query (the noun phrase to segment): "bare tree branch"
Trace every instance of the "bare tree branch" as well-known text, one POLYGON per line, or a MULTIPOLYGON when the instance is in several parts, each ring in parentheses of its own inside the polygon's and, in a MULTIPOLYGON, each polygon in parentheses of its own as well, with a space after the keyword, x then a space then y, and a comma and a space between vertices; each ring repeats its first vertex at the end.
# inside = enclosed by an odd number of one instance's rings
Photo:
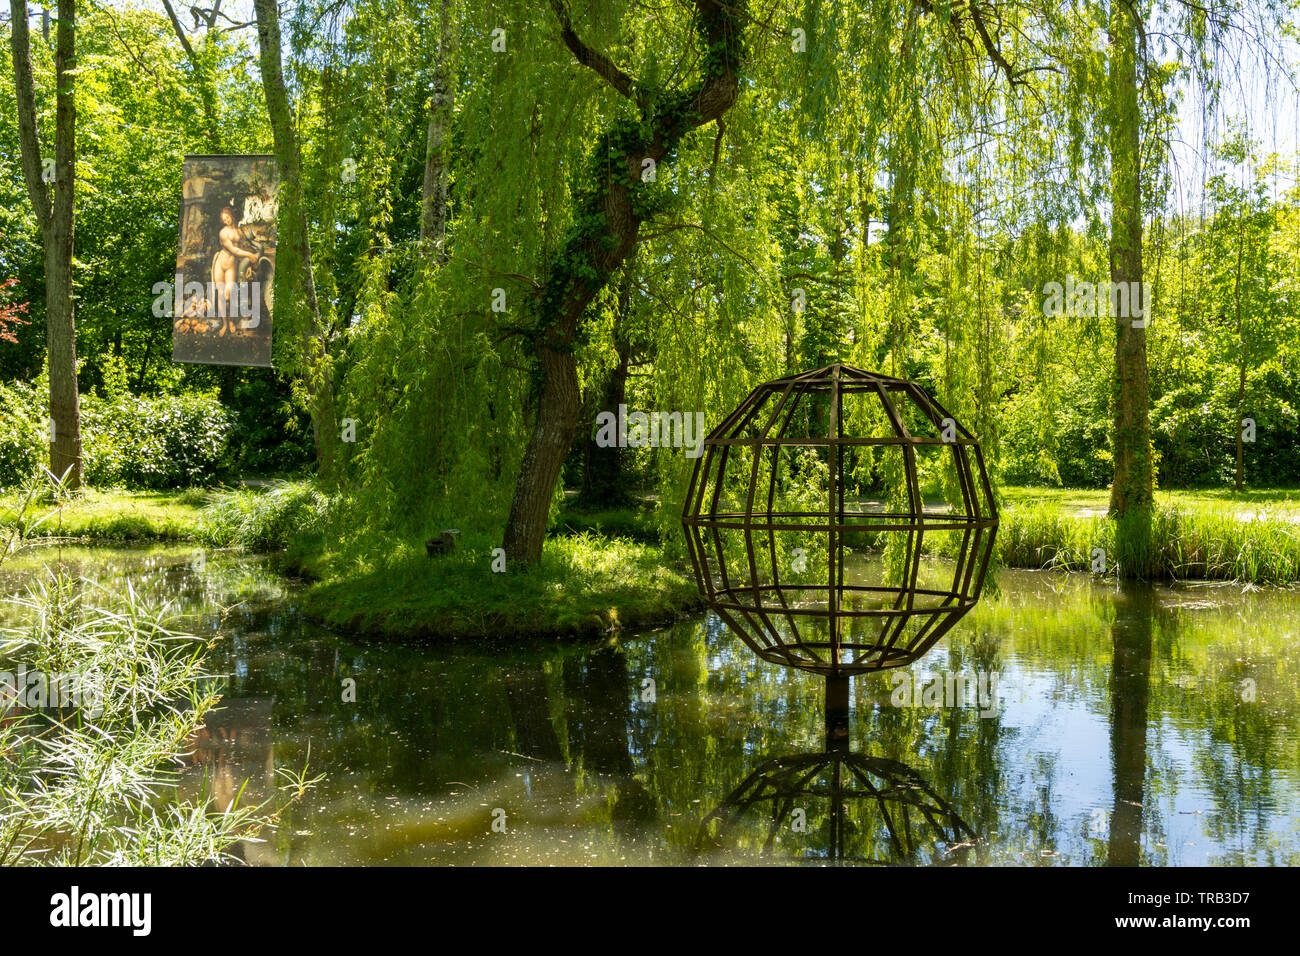
POLYGON ((179 40, 185 53, 192 63, 196 60, 194 51, 187 37, 174 9, 170 0, 163 0, 163 4, 171 22, 175 33, 179 40))

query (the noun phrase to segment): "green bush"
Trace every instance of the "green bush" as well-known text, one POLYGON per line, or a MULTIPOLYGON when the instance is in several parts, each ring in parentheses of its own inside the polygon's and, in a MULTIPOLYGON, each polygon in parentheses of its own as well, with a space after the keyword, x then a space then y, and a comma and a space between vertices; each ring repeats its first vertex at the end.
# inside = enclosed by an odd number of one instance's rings
MULTIPOLYGON (((199 393, 139 397, 125 392, 108 400, 91 392, 81 395, 81 425, 85 480, 89 485, 153 489, 193 486, 213 481, 227 469, 232 428, 230 415, 214 395, 199 393)), ((40 383, 0 383, 0 487, 16 487, 45 465, 48 448, 44 430, 46 416, 44 390, 40 383)))
POLYGON ((165 395, 150 397, 126 395, 109 402, 88 394, 82 400, 83 447, 86 460, 86 479, 91 485, 142 488, 161 488, 191 486, 213 480, 225 468, 231 426, 229 414, 214 396, 202 394, 165 395))
POLYGON ((38 471, 46 461, 47 447, 42 421, 45 415, 42 398, 35 385, 19 382, 9 384, 0 383, 0 487, 18 486, 38 471))

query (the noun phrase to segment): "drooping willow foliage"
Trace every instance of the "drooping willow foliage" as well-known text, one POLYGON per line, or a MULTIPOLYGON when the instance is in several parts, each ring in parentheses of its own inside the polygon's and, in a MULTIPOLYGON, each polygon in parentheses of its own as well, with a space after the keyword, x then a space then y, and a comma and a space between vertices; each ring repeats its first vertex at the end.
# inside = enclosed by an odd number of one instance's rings
MULTIPOLYGON (((711 426, 761 381, 838 360, 923 381, 983 440, 996 468, 1016 481, 1106 482, 1114 329, 1106 316, 1045 316, 1046 283, 1108 278, 1112 108, 1110 7, 1097 3, 757 0, 747 7, 739 98, 720 120, 692 131, 653 173, 655 213, 642 224, 637 252, 592 300, 574 346, 586 408, 565 477, 579 485, 580 450, 611 375, 625 373, 629 409, 704 412, 711 426)), ((323 346, 339 429, 351 422, 338 483, 373 529, 410 536, 461 525, 499 530, 508 510, 536 409, 540 372, 529 346, 530 307, 575 225, 575 210, 616 124, 637 121, 633 108, 565 47, 551 5, 467 0, 367 0, 345 4, 308 0, 286 14, 291 84, 305 157, 304 192, 327 338, 323 346), (453 102, 447 148, 448 225, 433 254, 418 241, 431 90, 440 69, 453 102)), ((1172 1, 1138 5, 1141 173, 1146 273, 1156 292, 1150 334, 1156 439, 1164 449, 1181 439, 1165 428, 1190 377, 1220 374, 1209 360, 1175 372, 1184 335, 1202 330, 1258 361, 1295 389, 1295 344, 1284 341, 1283 286, 1296 284, 1276 249, 1297 248, 1295 193, 1206 179, 1191 211, 1169 208, 1177 194, 1178 111, 1190 98, 1213 128, 1237 104, 1231 86, 1246 69, 1285 81, 1286 40, 1275 31, 1296 16, 1288 0, 1199 4, 1172 1), (1274 252, 1249 266, 1249 288, 1214 266, 1245 247, 1241 221, 1274 252), (1238 301, 1253 294, 1246 322, 1205 319, 1204 301, 1238 301)), ((582 40, 650 89, 677 90, 700 68, 688 3, 571 0, 565 5, 582 40)), ((662 526, 672 526, 691 462, 677 447, 638 450, 626 479, 659 498, 662 526)), ((283 368, 304 368, 293 337, 282 340, 283 368)), ((864 489, 887 475, 861 475, 864 489)))

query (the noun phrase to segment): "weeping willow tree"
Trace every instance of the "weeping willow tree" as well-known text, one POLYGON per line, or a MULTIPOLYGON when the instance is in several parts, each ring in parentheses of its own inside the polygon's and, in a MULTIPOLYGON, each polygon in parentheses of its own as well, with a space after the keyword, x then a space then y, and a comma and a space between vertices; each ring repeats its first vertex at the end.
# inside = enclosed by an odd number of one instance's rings
MULTIPOLYGON (((367 0, 349 5, 307 2, 286 15, 285 99, 298 146, 306 250, 288 232, 286 269, 308 251, 318 313, 281 344, 325 434, 334 437, 332 476, 374 530, 415 537, 452 525, 490 530, 517 564, 535 561, 565 483, 564 460, 573 453, 590 486, 600 470, 592 434, 595 412, 618 406, 709 412, 710 425, 761 380, 839 360, 924 381, 982 438, 996 463, 1006 441, 1038 449, 1032 478, 1058 481, 1061 437, 1082 417, 1111 422, 1109 433, 1088 431, 1092 474, 1113 471, 1117 513, 1149 514, 1153 470, 1144 329, 1117 315, 1045 315, 1043 286, 1070 273, 1141 282, 1145 225, 1159 218, 1168 188, 1168 147, 1179 91, 1196 88, 1212 98, 1228 39, 1283 9, 1263 0, 1258 8, 1084 4, 1066 9, 1014 2, 707 2, 661 11, 621 0, 555 1, 526 10, 489 0, 367 0), (1198 52, 1186 66, 1166 41, 1198 52)), ((606 501, 650 484, 668 531, 692 463, 678 447, 632 450, 604 475, 606 501)))
POLYGON ((564 44, 581 65, 595 73, 636 112, 618 117, 598 138, 575 192, 572 225, 553 258, 544 265, 537 289, 526 300, 527 317, 521 331, 527 338, 540 380, 535 423, 524 455, 504 533, 506 558, 530 564, 540 558, 552 498, 579 419, 580 394, 573 348, 588 307, 635 248, 641 223, 653 217, 662 201, 646 174, 672 158, 688 132, 722 117, 735 101, 744 55, 741 5, 695 0, 692 25, 699 48, 698 75, 681 87, 656 84, 630 76, 602 51, 585 43, 574 29, 562 0, 551 0, 564 44))
POLYGON ((590 92, 566 68, 568 55, 555 39, 553 20, 521 16, 508 5, 442 3, 436 9, 382 0, 350 10, 333 44, 324 45, 310 33, 318 17, 302 16, 304 47, 299 56, 311 145, 320 173, 312 187, 327 215, 320 240, 322 297, 335 311, 329 357, 338 383, 339 421, 348 424, 346 484, 358 494, 357 517, 378 533, 418 534, 444 524, 488 527, 499 522, 516 469, 531 389, 518 342, 521 304, 565 228, 571 189, 562 171, 589 147, 587 129, 594 124, 590 92))
POLYGON ((1109 304, 1115 328, 1115 362, 1112 390, 1114 476, 1111 487, 1110 512, 1117 522, 1117 558, 1122 575, 1144 577, 1152 557, 1151 524, 1155 468, 1150 423, 1150 388, 1147 352, 1147 327, 1160 304, 1148 301, 1140 309, 1132 300, 1147 280, 1144 258, 1144 223, 1162 208, 1169 183, 1162 177, 1171 161, 1170 134, 1172 106, 1180 85, 1203 91, 1209 104, 1217 103, 1226 78, 1240 61, 1243 40, 1255 57, 1276 57, 1276 46, 1267 39, 1274 31, 1285 33, 1293 4, 1271 0, 1230 0, 1204 5, 1188 2, 1142 4, 1132 0, 1113 0, 1108 11, 1108 55, 1107 114, 1110 154, 1110 278, 1113 289, 1128 289, 1129 296, 1115 295, 1109 304))

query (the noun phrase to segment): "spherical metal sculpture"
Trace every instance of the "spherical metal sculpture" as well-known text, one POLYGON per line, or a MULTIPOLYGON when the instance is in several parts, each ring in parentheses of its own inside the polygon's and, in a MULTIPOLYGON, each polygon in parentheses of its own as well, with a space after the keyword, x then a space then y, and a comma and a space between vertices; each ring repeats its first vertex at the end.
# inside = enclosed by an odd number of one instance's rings
POLYGON ((683 523, 698 585, 709 606, 763 659, 838 678, 905 665, 917 659, 976 604, 988 568, 998 517, 980 447, 974 437, 917 383, 837 364, 762 384, 704 439, 684 504, 683 523))

